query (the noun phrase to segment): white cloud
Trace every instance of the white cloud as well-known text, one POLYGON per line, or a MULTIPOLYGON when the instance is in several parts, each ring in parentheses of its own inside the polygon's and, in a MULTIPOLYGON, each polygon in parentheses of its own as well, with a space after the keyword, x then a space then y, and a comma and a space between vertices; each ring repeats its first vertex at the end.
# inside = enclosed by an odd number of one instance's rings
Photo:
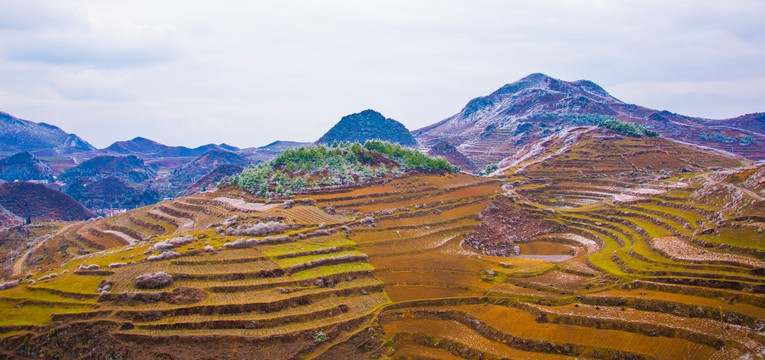
POLYGON ((457 112, 468 101, 535 71, 568 80, 590 79, 625 101, 696 116, 725 117, 763 110, 765 64, 765 3, 759 0, 715 1, 504 1, 226 1, 216 4, 174 1, 109 2, 74 0, 0 3, 0 110, 37 121, 51 122, 100 146, 139 135, 169 143, 193 146, 211 142, 225 142, 239 146, 259 146, 276 139, 313 141, 344 115, 371 107, 415 130, 457 112))

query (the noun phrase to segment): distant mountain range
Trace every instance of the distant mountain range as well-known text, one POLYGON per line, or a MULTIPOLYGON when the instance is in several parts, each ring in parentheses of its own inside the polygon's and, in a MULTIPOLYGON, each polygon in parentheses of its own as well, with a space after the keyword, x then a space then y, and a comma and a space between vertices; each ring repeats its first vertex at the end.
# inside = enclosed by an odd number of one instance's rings
POLYGON ((215 145, 217 144, 208 144, 194 148, 190 148, 182 146, 169 146, 141 137, 137 137, 127 141, 119 141, 114 143, 103 150, 106 152, 125 155, 130 154, 148 158, 167 157, 196 157, 201 155, 210 150, 217 150, 236 151, 240 150, 236 147, 225 144, 215 145))
POLYGON ((4 112, 0 112, 0 154, 8 155, 26 151, 31 152, 45 150, 51 153, 67 154, 77 152, 95 150, 95 147, 73 134, 68 134, 59 128, 55 126, 44 123, 35 123, 30 121, 17 118, 4 112))
MULTIPOLYGON (((583 80, 570 82, 535 73, 500 88, 491 94, 470 100, 459 113, 426 127, 411 132, 401 123, 371 109, 345 116, 316 142, 320 144, 377 139, 420 149, 432 155, 442 156, 465 171, 476 173, 506 158, 529 151, 529 147, 536 142, 576 127, 597 125, 608 120, 636 123, 665 137, 685 143, 735 154, 753 160, 765 160, 765 113, 750 114, 730 119, 714 120, 690 117, 626 103, 612 96, 594 82, 583 80)), ((76 135, 67 133, 55 126, 25 120, 0 112, 0 156, 0 180, 50 180, 56 174, 67 192, 93 208, 119 206, 139 206, 167 196, 172 197, 202 190, 214 185, 219 179, 251 164, 269 160, 284 150, 309 144, 304 142, 276 141, 265 146, 242 149, 225 144, 208 144, 193 148, 167 145, 142 137, 116 142, 103 149, 97 149, 76 135)))
POLYGON ((595 125, 601 121, 611 118, 643 125, 647 128, 659 132, 661 136, 688 143, 714 148, 743 156, 753 160, 765 159, 765 113, 750 114, 731 119, 715 120, 690 117, 664 111, 660 111, 626 103, 612 96, 602 88, 593 82, 585 80, 570 82, 559 80, 540 73, 535 73, 509 84, 486 96, 478 97, 468 102, 460 112, 435 124, 413 131, 413 135, 423 145, 430 148, 442 141, 450 143, 480 167, 496 162, 509 155, 517 152, 526 145, 572 126, 595 125))

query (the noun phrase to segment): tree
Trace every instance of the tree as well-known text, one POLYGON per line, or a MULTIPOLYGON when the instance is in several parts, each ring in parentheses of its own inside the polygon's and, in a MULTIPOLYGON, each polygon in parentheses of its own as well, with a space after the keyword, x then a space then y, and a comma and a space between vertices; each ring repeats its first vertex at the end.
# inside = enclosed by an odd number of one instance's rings
POLYGON ((294 193, 302 192, 306 187, 307 185, 305 179, 301 176, 299 176, 292 182, 290 186, 290 190, 294 193))

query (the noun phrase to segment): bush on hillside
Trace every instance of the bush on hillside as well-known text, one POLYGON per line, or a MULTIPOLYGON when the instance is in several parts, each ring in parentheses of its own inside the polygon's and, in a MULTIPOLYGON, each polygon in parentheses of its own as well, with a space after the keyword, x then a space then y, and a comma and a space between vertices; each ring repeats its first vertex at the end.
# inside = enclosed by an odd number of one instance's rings
POLYGON ((627 122, 623 122, 615 119, 602 121, 599 125, 600 127, 607 128, 615 131, 621 134, 634 137, 641 137, 645 136, 650 137, 658 137, 659 135, 657 132, 647 129, 643 126, 635 123, 627 122))
POLYGON ((166 287, 170 285, 173 280, 172 276, 164 272, 156 272, 158 273, 144 274, 139 276, 134 279, 133 283, 136 288, 151 289, 156 289, 166 287))

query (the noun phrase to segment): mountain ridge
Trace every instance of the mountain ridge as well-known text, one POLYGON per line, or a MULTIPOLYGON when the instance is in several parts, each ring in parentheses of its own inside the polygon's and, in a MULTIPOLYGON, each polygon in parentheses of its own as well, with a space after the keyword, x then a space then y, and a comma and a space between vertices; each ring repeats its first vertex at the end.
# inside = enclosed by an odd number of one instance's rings
POLYGON ((660 111, 626 103, 614 97, 597 84, 588 80, 564 81, 539 73, 534 73, 512 83, 504 85, 489 95, 473 98, 455 115, 411 132, 419 142, 429 148, 443 140, 448 141, 480 167, 500 160, 507 154, 516 152, 526 145, 568 127, 587 124, 594 125, 606 119, 614 119, 626 122, 632 122, 658 132, 663 136, 693 144, 706 146, 741 155, 753 160, 765 159, 765 153, 759 145, 765 143, 765 113, 755 113, 727 119, 708 119, 685 116, 664 110, 660 111))
POLYGON ((71 153, 75 152, 95 150, 93 146, 76 135, 66 133, 59 127, 42 122, 38 123, 18 118, 7 113, 0 111, 0 153, 16 153, 26 151, 31 151, 51 149, 59 153, 71 153))

